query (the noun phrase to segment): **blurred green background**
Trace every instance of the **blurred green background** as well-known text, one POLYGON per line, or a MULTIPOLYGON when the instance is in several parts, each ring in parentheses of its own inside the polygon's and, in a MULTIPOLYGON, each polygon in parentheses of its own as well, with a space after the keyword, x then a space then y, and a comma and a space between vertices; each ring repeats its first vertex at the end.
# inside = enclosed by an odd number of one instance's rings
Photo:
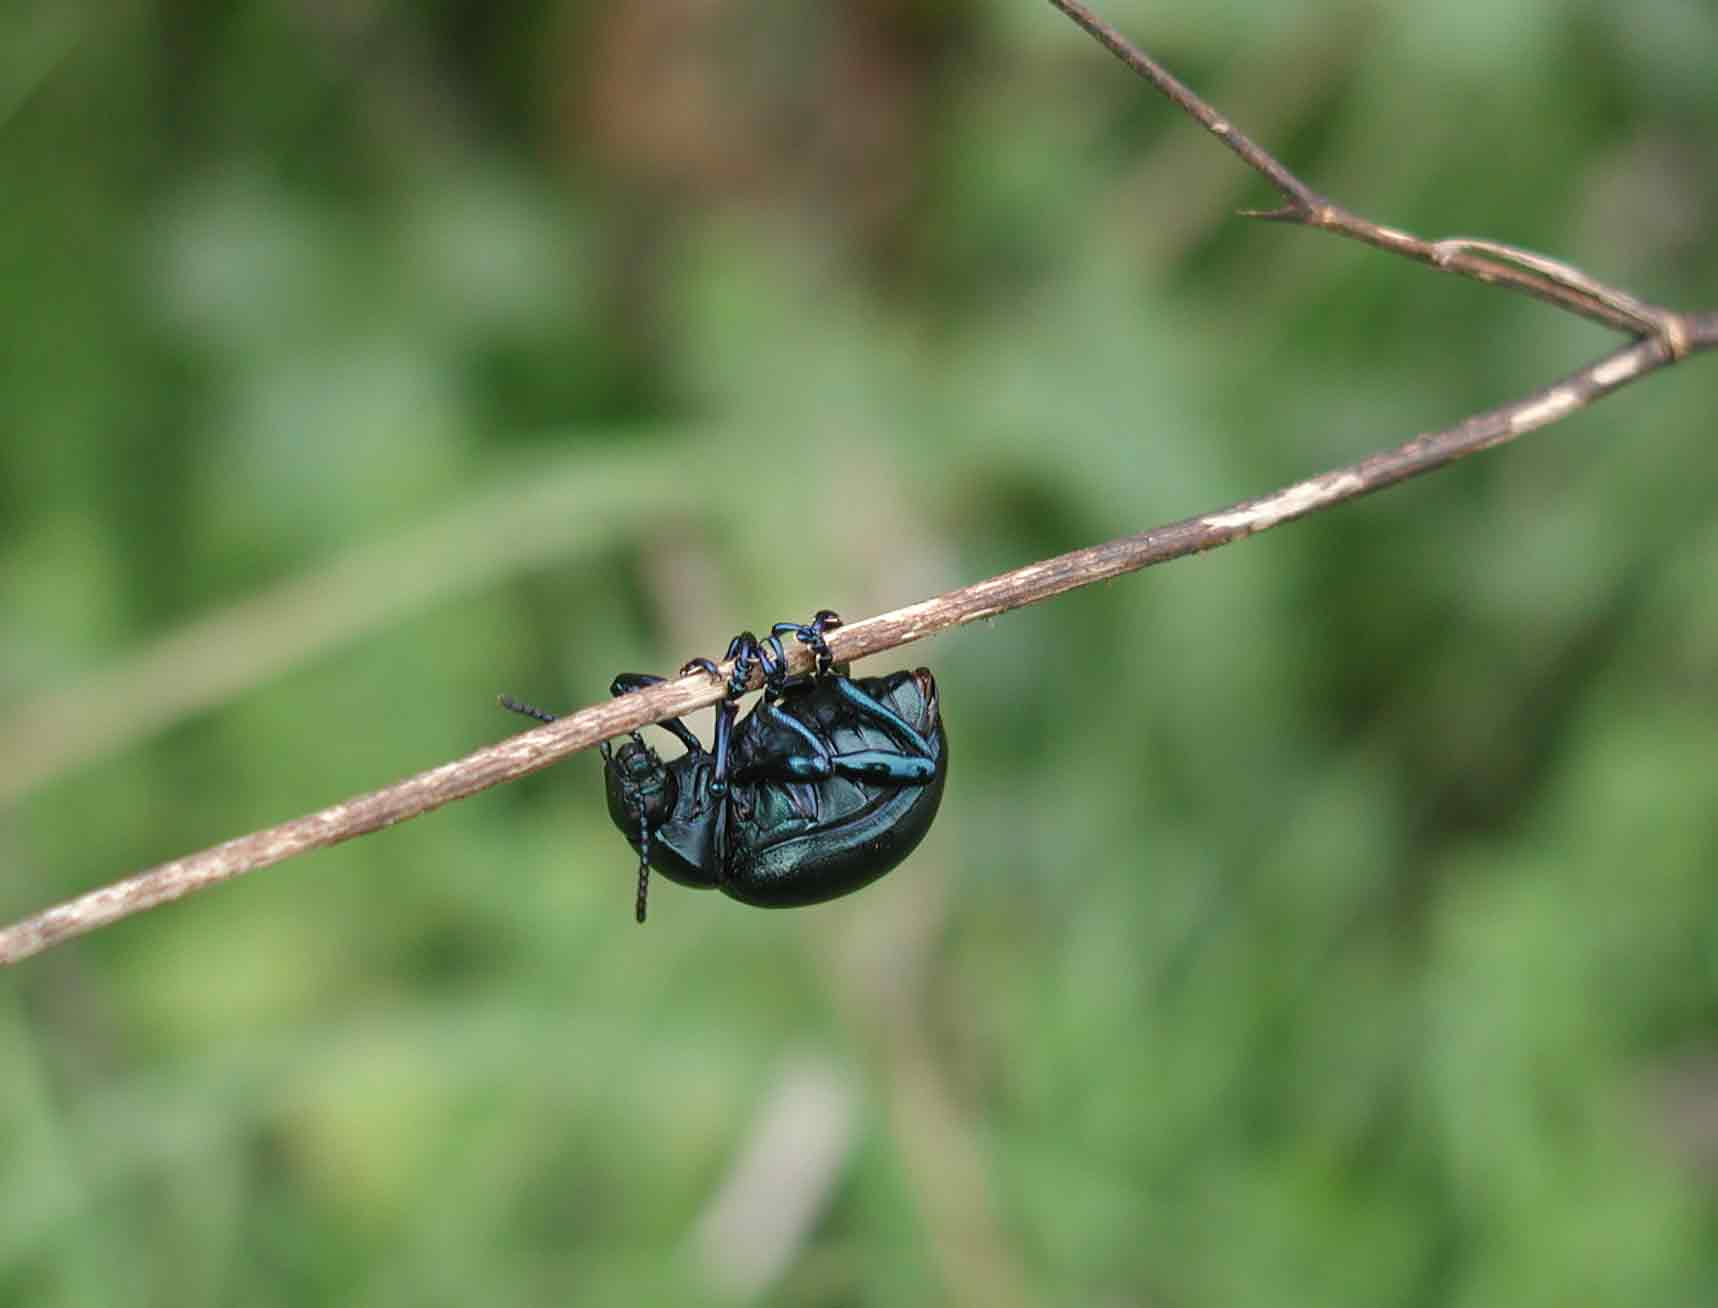
MULTIPOLYGON (((1685 1305, 1718 1302, 1718 454, 1713 361, 1696 360, 1515 446, 1239 546, 1068 597, 863 666, 932 665, 951 726, 953 773, 939 825, 906 867, 850 901, 774 915, 658 882, 647 929, 631 924, 632 857, 603 814, 596 756, 68 944, 0 978, 0 1302, 22 1304, 572 1303, 1685 1305)), ((211 4, 26 0, 0 12, 0 914, 8 920, 131 871, 378 786, 518 730, 497 691, 565 710, 601 698, 615 670, 667 670, 747 627, 829 606, 859 617, 1061 551, 1225 505, 1515 397, 1611 347, 1591 325, 1322 236, 1232 218, 1273 198, 1263 185, 1039 0, 211 4)), ((1681 308, 1718 305, 1718 12, 1695 0, 1178 5, 1109 0, 1104 12, 1320 188, 1380 222, 1523 243, 1681 308)))

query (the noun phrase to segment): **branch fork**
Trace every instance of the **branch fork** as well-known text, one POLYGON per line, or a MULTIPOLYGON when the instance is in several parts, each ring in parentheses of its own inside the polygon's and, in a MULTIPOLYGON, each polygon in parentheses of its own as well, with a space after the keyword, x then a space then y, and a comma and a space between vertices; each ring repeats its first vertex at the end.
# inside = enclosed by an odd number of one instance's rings
MULTIPOLYGON (((1285 200, 1277 208, 1241 211, 1245 217, 1324 230, 1471 280, 1525 294, 1629 336, 1630 342, 1559 380, 1506 404, 1266 495, 1024 567, 831 632, 827 640, 834 660, 847 663, 1103 580, 1235 541, 1426 473, 1571 415, 1634 380, 1718 346, 1718 310, 1687 314, 1648 304, 1559 260, 1504 243, 1461 236, 1432 241, 1363 219, 1315 192, 1218 112, 1078 0, 1048 0, 1267 180, 1285 200)), ((727 687, 700 671, 597 704, 381 789, 136 874, 0 929, 0 965, 17 963, 64 941, 282 860, 372 832, 548 766, 599 742, 713 704, 724 696, 727 687)), ((809 671, 811 651, 797 646, 788 651, 789 673, 809 671)))

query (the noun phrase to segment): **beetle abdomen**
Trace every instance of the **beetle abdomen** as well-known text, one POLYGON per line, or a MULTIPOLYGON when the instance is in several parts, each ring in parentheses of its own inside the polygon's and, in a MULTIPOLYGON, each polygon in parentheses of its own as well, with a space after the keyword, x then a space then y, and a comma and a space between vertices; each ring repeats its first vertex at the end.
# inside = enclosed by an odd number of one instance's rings
MULTIPOLYGON (((883 803, 867 810, 863 821, 844 823, 832 828, 810 828, 739 852, 721 889, 733 899, 758 907, 795 907, 823 902, 853 892, 897 867, 921 841, 938 812, 947 772, 939 768, 932 781, 923 786, 896 788, 883 803)), ((943 745, 940 726, 936 729, 939 745, 943 745)))
MULTIPOLYGON (((750 819, 739 824, 720 888, 732 898, 759 907, 793 907, 822 902, 853 892, 897 867, 923 839, 939 809, 946 777, 947 747, 934 680, 926 669, 854 680, 855 685, 916 730, 928 746, 931 778, 923 784, 893 784, 837 774, 814 782, 759 784, 744 799, 750 819)), ((837 698, 815 688, 782 700, 781 710, 807 724, 840 755, 859 750, 900 749, 888 731, 874 722, 862 720, 837 698)))

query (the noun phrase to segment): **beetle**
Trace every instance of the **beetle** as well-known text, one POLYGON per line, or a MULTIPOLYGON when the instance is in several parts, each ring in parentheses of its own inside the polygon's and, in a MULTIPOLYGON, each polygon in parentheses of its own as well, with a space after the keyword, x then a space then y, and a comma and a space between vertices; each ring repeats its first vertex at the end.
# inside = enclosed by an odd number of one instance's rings
MULTIPOLYGON (((856 679, 832 659, 824 634, 841 624, 833 610, 822 610, 808 623, 777 623, 762 641, 745 631, 731 641, 725 658, 735 661, 725 697, 718 705, 713 747, 709 749, 676 717, 660 724, 686 746, 686 753, 665 763, 636 731, 616 749, 602 744, 608 813, 639 856, 635 920, 644 923, 650 869, 685 886, 717 889, 743 903, 761 907, 794 907, 823 902, 858 890, 900 865, 926 834, 939 808, 947 775, 948 749, 936 683, 927 668, 856 679), (803 677, 787 677, 781 637, 790 633, 814 649, 814 670, 803 677), (737 705, 755 664, 763 667, 766 693, 743 720, 737 705)), ((610 685, 616 697, 665 680, 649 674, 622 673, 610 685)), ((556 717, 503 696, 503 706, 545 722, 556 717)), ((699 657, 682 668, 721 676, 714 661, 699 657)))

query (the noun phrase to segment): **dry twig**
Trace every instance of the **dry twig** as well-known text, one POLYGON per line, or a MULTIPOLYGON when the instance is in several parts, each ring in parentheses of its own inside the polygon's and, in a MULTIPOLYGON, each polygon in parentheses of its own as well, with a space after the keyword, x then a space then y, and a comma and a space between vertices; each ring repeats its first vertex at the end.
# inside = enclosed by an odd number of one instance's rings
MULTIPOLYGON (((1048 599, 1069 590, 1213 548, 1417 476, 1566 417, 1640 377, 1718 344, 1718 312, 1680 313, 1641 301, 1558 261, 1502 243, 1466 238, 1430 241, 1360 218, 1315 192, 1225 118, 1077 0, 1048 0, 1259 172, 1284 197, 1283 207, 1246 215, 1323 229, 1477 281, 1521 292, 1629 335, 1633 341, 1558 381, 1505 405, 1259 498, 1027 566, 902 609, 841 627, 829 637, 832 654, 845 662, 888 651, 962 624, 1048 599)), ((72 937, 293 856, 367 834, 548 766, 598 742, 718 702, 724 688, 701 673, 602 702, 388 787, 156 867, 0 929, 0 964, 16 963, 72 937)), ((792 672, 809 669, 810 651, 797 645, 789 651, 792 672)))

